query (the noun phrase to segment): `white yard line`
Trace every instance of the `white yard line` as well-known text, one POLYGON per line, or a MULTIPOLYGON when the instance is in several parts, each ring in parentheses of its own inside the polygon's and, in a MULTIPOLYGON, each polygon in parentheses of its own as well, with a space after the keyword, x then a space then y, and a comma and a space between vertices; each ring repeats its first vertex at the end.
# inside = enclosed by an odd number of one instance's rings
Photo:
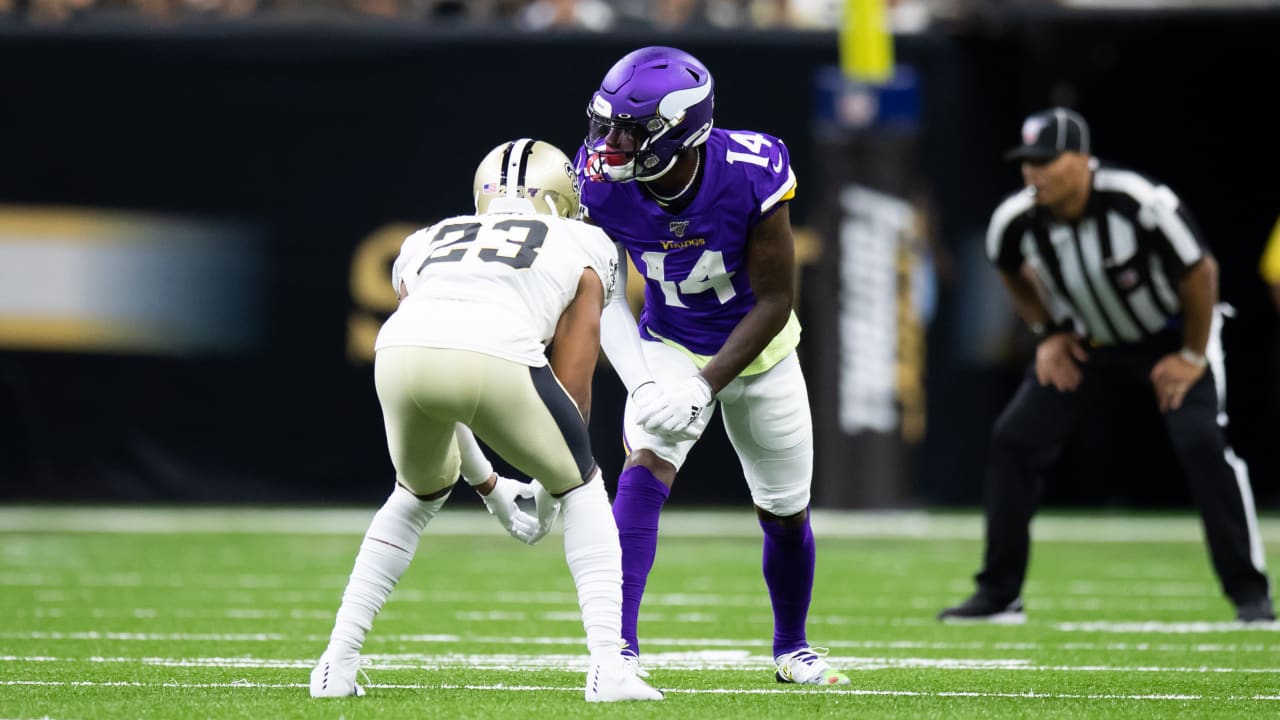
MULTIPOLYGON (((175 508, 93 508, 69 506, 8 506, 0 508, 0 532, 35 532, 153 534, 257 534, 362 535, 376 508, 342 509, 211 508, 207 507, 175 508)), ((935 540, 982 540, 982 517, 976 513, 932 513, 916 511, 851 511, 815 510, 812 517, 816 535, 828 538, 889 538, 935 540)), ((1042 515, 1034 522, 1033 537, 1037 542, 1202 542, 1200 521, 1194 513, 1173 516, 1091 515, 1042 515)), ((760 532, 754 515, 747 509, 722 511, 669 511, 663 514, 663 536, 672 537, 757 538, 760 532)), ((504 530, 481 510, 468 508, 446 511, 432 521, 427 534, 473 536, 504 536, 504 530)), ((1280 519, 1268 515, 1259 519, 1264 541, 1280 544, 1280 519)))
POLYGON ((1106 633, 1147 635, 1152 634, 1202 634, 1232 631, 1280 632, 1280 622, 1255 623, 1245 624, 1234 622, 1161 622, 1151 621, 1129 622, 1088 621, 1058 623, 1054 625, 1055 629, 1064 632, 1106 633))
MULTIPOLYGON (((926 669, 939 670, 1143 674, 1280 674, 1280 667, 1216 667, 1212 666, 1104 665, 1035 664, 1031 660, 1014 658, 943 658, 833 656, 828 657, 832 665, 846 671, 872 671, 890 669, 926 669)), ((413 670, 420 671, 467 668, 509 672, 525 672, 535 670, 558 670, 580 672, 587 670, 587 659, 584 653, 535 655, 519 654, 456 654, 435 655, 415 654, 367 655, 369 671, 413 670)), ((126 664, 162 667, 237 669, 309 669, 315 664, 314 658, 274 659, 210 657, 201 658, 137 657, 69 657, 0 655, 0 662, 126 664)), ((752 654, 746 651, 705 651, 697 652, 645 654, 645 664, 647 668, 674 671, 744 671, 758 673, 773 668, 770 655, 752 654)))
POLYGON ((0 632, 0 638, 9 639, 54 640, 102 640, 125 641, 206 641, 229 642, 277 642, 289 639, 285 635, 274 633, 151 633, 95 631, 73 631, 67 632, 47 631, 35 631, 31 632, 0 632))
MULTIPOLYGON (((951 698, 1002 698, 1048 700, 1165 701, 1280 701, 1280 695, 1226 696, 1175 694, 1094 694, 1019 692, 941 691, 882 690, 827 688, 798 688, 744 688, 662 689, 665 693, 687 695, 784 695, 809 692, 828 695, 951 698)), ((308 687, 306 683, 252 683, 244 680, 227 683, 147 683, 128 681, 62 681, 2 680, 0 686, 136 688, 221 689, 300 689, 308 687)), ((454 690, 508 692, 568 692, 579 694, 583 692, 580 687, 456 684, 370 684, 366 688, 378 690, 454 690)))
MULTIPOLYGON (((1280 653, 1280 644, 1257 642, 1210 643, 1128 642, 1087 642, 1075 641, 1053 642, 944 642, 901 640, 877 641, 849 641, 834 640, 821 643, 829 648, 859 650, 961 650, 1028 651, 1059 650, 1083 652, 1234 653, 1280 653)), ((278 642, 285 641, 326 642, 329 636, 316 634, 294 636, 272 633, 247 633, 227 634, 205 633, 152 633, 89 631, 0 631, 0 639, 60 641, 102 640, 148 642, 278 642)), ((469 645, 558 646, 579 647, 585 642, 581 636, 500 636, 437 634, 380 634, 375 632, 368 637, 368 645, 418 643, 430 645, 464 644, 469 645)), ((646 638, 645 646, 661 648, 763 648, 772 645, 768 638, 737 639, 715 638, 646 638)), ((1228 623, 1200 623, 1203 632, 1276 631, 1275 626, 1228 623)), ((1149 623, 1135 624, 1144 629, 1149 623)), ((1154 632, 1148 629, 1133 632, 1154 632)))

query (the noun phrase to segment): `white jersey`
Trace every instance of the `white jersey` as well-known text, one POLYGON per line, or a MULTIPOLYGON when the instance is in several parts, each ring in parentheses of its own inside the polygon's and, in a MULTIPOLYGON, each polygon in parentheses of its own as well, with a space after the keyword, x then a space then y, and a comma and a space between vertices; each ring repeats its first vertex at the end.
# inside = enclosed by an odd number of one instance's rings
POLYGON ((409 293, 379 331, 374 350, 395 346, 418 346, 473 350, 537 368, 547 364, 545 346, 550 342, 562 313, 574 298, 584 268, 592 268, 602 281, 607 304, 616 288, 618 268, 616 248, 602 230, 579 221, 546 215, 520 213, 492 214, 452 217, 408 236, 393 266, 392 282, 397 291, 402 280, 409 293))

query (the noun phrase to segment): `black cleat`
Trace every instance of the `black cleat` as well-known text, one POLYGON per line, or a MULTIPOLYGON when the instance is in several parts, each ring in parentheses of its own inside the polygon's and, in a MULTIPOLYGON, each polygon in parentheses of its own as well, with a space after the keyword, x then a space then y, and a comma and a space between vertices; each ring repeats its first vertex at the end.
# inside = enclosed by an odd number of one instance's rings
POLYGON ((1027 620, 1021 600, 1017 597, 1010 602, 997 602, 979 593, 976 593, 958 605, 947 608, 939 613, 938 620, 945 622, 982 622, 996 624, 1023 624, 1027 620))
POLYGON ((1266 622, 1274 622, 1276 618, 1270 597, 1264 596, 1257 600, 1240 604, 1237 608, 1236 620, 1243 623, 1266 622))

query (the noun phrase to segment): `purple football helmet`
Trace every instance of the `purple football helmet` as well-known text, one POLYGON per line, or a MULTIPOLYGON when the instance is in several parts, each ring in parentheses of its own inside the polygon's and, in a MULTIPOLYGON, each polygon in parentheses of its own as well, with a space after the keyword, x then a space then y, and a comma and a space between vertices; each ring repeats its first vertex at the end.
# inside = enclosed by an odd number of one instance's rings
POLYGON ((584 143, 587 150, 587 174, 591 179, 618 182, 655 180, 670 170, 681 153, 705 142, 711 130, 714 98, 712 77, 704 65, 690 54, 674 48, 655 46, 634 51, 623 57, 609 70, 588 107, 589 131, 584 143))

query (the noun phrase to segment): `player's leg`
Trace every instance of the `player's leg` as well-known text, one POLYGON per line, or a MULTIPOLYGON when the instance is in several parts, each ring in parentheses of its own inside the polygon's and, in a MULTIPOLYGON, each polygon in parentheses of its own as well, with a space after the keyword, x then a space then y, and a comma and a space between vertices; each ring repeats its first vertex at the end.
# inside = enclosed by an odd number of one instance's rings
POLYGON ((977 588, 975 594, 960 604, 943 610, 938 618, 950 621, 1024 622, 1025 618, 1019 598, 1029 561, 1030 545, 1029 526, 1040 497, 1042 471, 1059 455, 1069 433, 1094 397, 1099 373, 1087 364, 1081 367, 1086 377, 1076 390, 1067 392, 1039 384, 1032 364, 1012 399, 998 418, 992 430, 984 495, 986 536, 983 567, 975 577, 977 588))
POLYGON ((1225 593, 1238 608, 1238 618, 1245 621, 1274 620, 1274 611, 1271 605, 1262 539, 1259 532, 1247 465, 1227 445, 1219 419, 1225 424, 1225 413, 1220 414, 1223 393, 1214 391, 1217 386, 1215 372, 1220 366, 1206 372, 1186 395, 1180 408, 1163 415, 1175 451, 1189 481, 1192 495, 1199 508, 1212 561, 1225 593))
POLYGON ((647 685, 623 664, 621 656, 621 548, 601 473, 592 456, 587 428, 575 404, 548 367, 532 368, 518 366, 517 370, 491 373, 485 392, 470 423, 475 434, 513 466, 541 482, 553 495, 560 496, 564 515, 564 543, 566 560, 576 587, 591 658, 586 691, 587 701, 644 700, 662 699, 662 694, 647 685))
POLYGON ((813 465, 812 423, 805 382, 795 353, 764 373, 736 380, 720 393, 726 430, 743 467, 763 533, 762 568, 774 615, 773 655, 777 664, 778 681, 828 685, 849 683, 848 677, 832 669, 824 659, 824 650, 811 648, 806 637, 807 617, 812 595, 816 562, 816 548, 808 513, 813 465))
MULTIPOLYGON (((445 502, 459 472, 459 456, 454 436, 450 394, 467 395, 466 388, 475 384, 451 373, 438 352, 423 348, 389 348, 379 352, 375 365, 375 380, 384 416, 388 446, 398 480, 392 493, 373 518, 361 544, 331 632, 329 644, 311 676, 311 696, 319 697, 364 694, 356 682, 360 650, 374 618, 411 562, 423 530, 445 502), (439 415, 428 412, 431 407, 440 407, 439 415)), ((465 374, 465 362, 457 365, 465 374)))
MULTIPOLYGON (((629 657, 638 657, 640 650, 638 638, 638 618, 641 601, 656 555, 660 513, 668 497, 677 472, 696 440, 675 442, 647 432, 635 421, 635 410, 629 399, 624 412, 624 442, 628 456, 618 480, 613 506, 613 515, 617 523, 622 550, 623 570, 623 637, 629 657)), ((647 365, 656 380, 665 383, 676 383, 697 372, 697 368, 689 358, 677 350, 658 342, 643 342, 647 365)), ((705 412, 694 427, 700 436, 714 409, 705 412)))
POLYGON ((495 359, 492 363, 509 365, 509 369, 491 373, 491 381, 471 421, 471 430, 501 457, 522 472, 539 480, 552 494, 561 497, 565 520, 566 557, 577 586, 590 652, 618 652, 620 645, 618 625, 620 574, 620 552, 603 482, 592 454, 587 429, 572 398, 563 389, 549 367, 533 368, 495 359))

